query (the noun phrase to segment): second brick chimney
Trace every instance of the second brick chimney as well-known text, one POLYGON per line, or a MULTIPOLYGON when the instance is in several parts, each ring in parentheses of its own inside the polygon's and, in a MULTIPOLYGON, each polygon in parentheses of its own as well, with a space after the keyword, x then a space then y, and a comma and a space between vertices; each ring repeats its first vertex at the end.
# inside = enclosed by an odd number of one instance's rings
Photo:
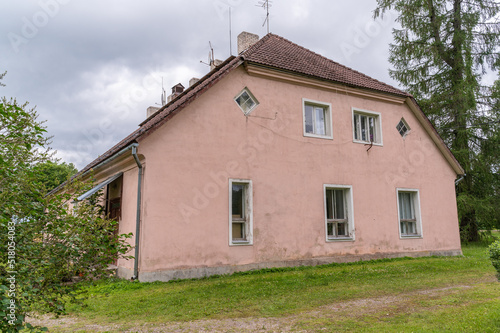
POLYGON ((237 37, 238 54, 239 54, 247 49, 257 42, 259 40, 259 36, 258 35, 243 31, 237 37))
POLYGON ((168 96, 167 101, 167 103, 174 99, 175 98, 179 95, 184 91, 184 86, 180 83, 179 83, 172 87, 172 94, 168 96))

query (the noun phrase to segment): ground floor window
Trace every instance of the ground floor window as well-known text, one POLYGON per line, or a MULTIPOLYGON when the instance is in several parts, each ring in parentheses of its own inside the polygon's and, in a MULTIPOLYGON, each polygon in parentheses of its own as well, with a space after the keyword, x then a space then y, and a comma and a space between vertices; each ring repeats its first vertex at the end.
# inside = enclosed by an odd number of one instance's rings
POLYGON ((352 187, 343 185, 324 185, 325 215, 326 237, 327 241, 338 240, 353 239, 354 236, 352 198, 352 187))
POLYGON ((231 245, 247 245, 252 244, 253 239, 252 238, 253 218, 252 209, 252 184, 251 180, 234 179, 230 179, 229 184, 229 206, 230 210, 229 215, 229 232, 230 236, 229 243, 231 245))
POLYGON ((406 189, 398 189, 398 213, 399 219, 400 237, 421 237, 421 224, 420 213, 419 194, 418 190, 406 189))

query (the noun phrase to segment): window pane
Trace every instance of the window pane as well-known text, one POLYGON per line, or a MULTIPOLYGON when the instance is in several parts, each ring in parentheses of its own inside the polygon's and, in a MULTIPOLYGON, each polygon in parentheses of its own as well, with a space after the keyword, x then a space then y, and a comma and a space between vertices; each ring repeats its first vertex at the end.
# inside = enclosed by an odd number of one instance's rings
POLYGON ((344 199, 343 190, 335 190, 334 193, 335 206, 334 211, 334 219, 345 219, 344 199))
POLYGON ((360 140, 360 135, 359 130, 360 132, 359 125, 359 115, 355 114, 354 117, 354 136, 356 140, 360 140))
POLYGON ((408 233, 413 234, 417 234, 416 227, 416 222, 408 222, 408 233))
POLYGON ((333 223, 327 223, 327 232, 328 236, 335 236, 334 232, 333 223))
POLYGON ((314 133, 313 122, 313 107, 309 105, 305 105, 305 123, 306 133, 314 133))
POLYGON ((407 234, 406 222, 402 222, 400 223, 401 225, 401 232, 403 235, 407 234))
POLYGON ((360 115, 361 129, 361 140, 363 141, 367 141, 367 131, 366 116, 364 116, 360 115))
POLYGON ((326 190, 326 197, 327 219, 333 219, 333 190, 326 190))
POLYGON ((245 239, 244 227, 244 223, 233 223, 232 226, 232 238, 235 239, 245 239))
POLYGON ((245 218, 244 213, 244 185, 242 184, 233 184, 232 187, 232 217, 235 218, 245 218))
POLYGON ((254 107, 255 104, 253 100, 251 99, 249 99, 242 105, 242 109, 246 112, 247 112, 254 107))
POLYGON ((403 219, 415 219, 414 208, 413 206, 412 193, 404 192, 400 192, 399 194, 400 214, 400 218, 403 219))
POLYGON ((241 106, 251 97, 245 92, 243 92, 236 100, 237 104, 241 106))
POLYGON ((375 118, 373 117, 368 117, 369 123, 369 141, 371 142, 375 142, 375 118))
POLYGON ((347 231, 346 233, 347 227, 346 229, 346 224, 345 222, 337 223, 338 229, 337 235, 340 236, 347 236, 347 231))
POLYGON ((315 134, 321 135, 325 135, 325 111, 323 108, 317 107, 315 109, 316 117, 315 128, 316 132, 315 134))

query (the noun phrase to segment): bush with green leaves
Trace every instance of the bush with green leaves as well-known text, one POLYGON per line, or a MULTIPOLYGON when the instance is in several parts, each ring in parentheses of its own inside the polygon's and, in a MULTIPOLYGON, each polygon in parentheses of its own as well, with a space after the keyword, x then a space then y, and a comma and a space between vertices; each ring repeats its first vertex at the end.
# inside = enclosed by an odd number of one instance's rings
POLYGON ((488 249, 490 258, 492 262, 492 264, 497 271, 497 276, 500 282, 500 240, 496 241, 490 245, 488 249))
POLYGON ((89 189, 92 184, 75 179, 68 183, 64 191, 46 197, 46 171, 39 166, 51 160, 51 153, 48 147, 49 142, 42 123, 37 120, 38 115, 25 104, 20 105, 14 100, 1 99, 0 104, 0 303, 0 332, 16 332, 22 329, 37 331, 44 329, 31 327, 26 321, 26 314, 32 312, 48 312, 58 314, 64 313, 66 302, 76 300, 76 292, 75 275, 79 280, 88 281, 110 276, 108 268, 118 257, 130 258, 127 254, 132 249, 127 240, 132 234, 122 235, 116 234, 117 222, 103 216, 103 208, 97 204, 98 198, 80 203, 76 206, 71 206, 75 196, 89 189))

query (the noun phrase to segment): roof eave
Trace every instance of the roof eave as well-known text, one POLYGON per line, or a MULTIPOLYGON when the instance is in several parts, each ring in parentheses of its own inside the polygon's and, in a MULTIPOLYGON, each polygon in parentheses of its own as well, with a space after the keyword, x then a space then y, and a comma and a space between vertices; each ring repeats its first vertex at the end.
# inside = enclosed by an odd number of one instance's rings
POLYGON ((409 95, 405 93, 398 94, 394 93, 356 85, 328 79, 312 75, 272 66, 246 60, 244 64, 245 69, 249 75, 259 76, 297 84, 300 84, 317 88, 360 95, 370 98, 398 104, 403 104, 405 100, 409 95))

